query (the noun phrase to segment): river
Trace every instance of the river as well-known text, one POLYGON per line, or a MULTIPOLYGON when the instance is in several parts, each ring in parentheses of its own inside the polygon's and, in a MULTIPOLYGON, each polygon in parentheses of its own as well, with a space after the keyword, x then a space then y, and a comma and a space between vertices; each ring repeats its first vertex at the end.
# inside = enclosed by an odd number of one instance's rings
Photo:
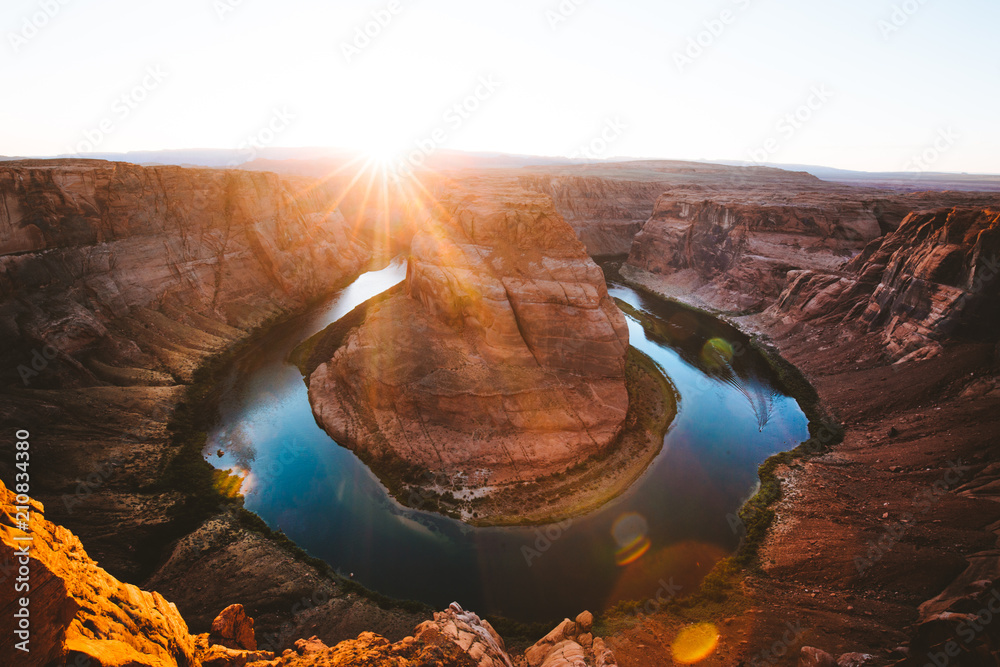
POLYGON ((743 335, 725 323, 628 288, 608 269, 610 293, 660 324, 648 333, 636 319, 628 318, 632 345, 654 359, 679 391, 678 414, 665 437, 662 451, 643 476, 625 493, 593 513, 573 520, 571 525, 524 528, 475 528, 445 517, 400 506, 358 457, 332 440, 314 421, 301 372, 286 359, 296 346, 369 299, 405 279, 405 264, 398 263, 364 275, 323 304, 261 336, 234 360, 222 384, 217 418, 204 453, 214 466, 247 474, 242 487, 246 507, 311 554, 367 587, 395 598, 420 600, 440 609, 455 601, 481 614, 499 614, 521 621, 552 621, 589 609, 597 613, 624 599, 647 600, 672 592, 691 593, 711 567, 739 544, 731 517, 756 488, 758 466, 772 454, 791 449, 808 437, 806 416, 743 335))

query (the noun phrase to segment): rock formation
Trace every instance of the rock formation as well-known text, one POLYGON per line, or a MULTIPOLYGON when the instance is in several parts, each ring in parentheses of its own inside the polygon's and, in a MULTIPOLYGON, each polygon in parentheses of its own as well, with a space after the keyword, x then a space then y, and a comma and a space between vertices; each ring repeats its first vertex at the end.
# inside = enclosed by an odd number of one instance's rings
POLYGON ((546 196, 526 192, 507 180, 483 180, 466 189, 445 186, 416 227, 404 291, 370 303, 361 325, 346 335, 332 358, 322 360, 309 377, 310 397, 316 418, 337 441, 376 458, 390 456, 427 469, 474 475, 483 471, 494 481, 534 478, 565 469, 602 450, 619 434, 629 404, 623 376, 629 337, 625 319, 609 297, 603 275, 546 196))
POLYGON ((626 175, 618 176, 611 174, 602 177, 568 170, 565 175, 541 174, 521 177, 520 182, 525 189, 547 194, 553 199, 556 209, 573 228, 591 256, 609 256, 628 254, 635 236, 652 213, 656 200, 669 186, 669 182, 658 180, 628 180, 626 175))
POLYGON ((786 191, 822 188, 824 184, 809 174, 762 167, 734 167, 704 163, 668 161, 636 161, 632 162, 522 170, 519 180, 524 187, 551 196, 559 213, 569 222, 592 255, 627 255, 635 237, 652 215, 657 202, 663 193, 694 186, 700 189, 775 191, 780 188, 786 191))
POLYGON ((781 318, 804 322, 857 323, 867 330, 884 332, 887 355, 894 360, 924 358, 940 353, 942 343, 960 332, 964 335, 983 333, 996 326, 1000 312, 996 300, 1000 277, 1000 209, 957 208, 910 214, 896 231, 872 243, 840 272, 799 271, 790 273, 790 284, 768 314, 781 318))
POLYGON ((229 606, 220 613, 213 622, 210 635, 213 643, 229 648, 253 651, 257 650, 257 644, 255 636, 253 619, 248 617, 241 603, 229 606))
POLYGON ((834 186, 818 182, 811 184, 793 183, 778 187, 771 184, 762 187, 729 189, 716 187, 688 186, 671 189, 659 199, 652 216, 635 238, 623 275, 702 307, 729 312, 761 311, 773 304, 785 287, 789 271, 834 272, 861 252, 871 242, 895 230, 905 215, 914 210, 968 201, 997 202, 997 195, 975 195, 967 193, 923 193, 904 195, 834 186))
POLYGON ((583 612, 573 621, 566 619, 548 634, 527 650, 524 655, 529 667, 576 667, 583 665, 590 667, 605 667, 617 665, 613 652, 607 647, 601 637, 595 637, 593 633, 593 615, 589 612, 583 612))
POLYGON ((269 319, 297 310, 365 267, 372 253, 365 230, 346 224, 336 206, 338 191, 324 184, 280 178, 273 174, 173 167, 147 167, 94 160, 9 161, 0 165, 0 335, 6 343, 0 351, 0 421, 13 429, 44 422, 45 437, 35 443, 35 454, 48 462, 33 490, 63 524, 69 522, 105 566, 120 577, 138 580, 147 573, 141 563, 171 530, 168 518, 183 499, 168 493, 136 492, 153 488, 174 454, 164 425, 197 367, 269 319))
MULTIPOLYGON (((156 167, 83 160, 5 162, 0 168, 0 332, 23 349, 7 350, 30 360, 32 347, 52 346, 72 370, 76 384, 166 381, 162 374, 188 378, 193 367, 185 348, 217 350, 234 328, 247 328, 282 310, 320 294, 363 265, 370 251, 353 235, 334 205, 332 192, 284 181, 272 174, 156 167), (172 335, 190 333, 186 344, 176 344, 172 335)), ((29 377, 29 386, 53 386, 59 378, 51 373, 44 378, 29 377)))
POLYGON ((667 193, 658 202, 654 213, 637 237, 627 264, 658 275, 684 274, 677 277, 703 294, 712 291, 714 301, 728 311, 760 308, 765 299, 779 294, 789 270, 803 266, 832 269, 851 257, 852 251, 880 236, 880 228, 870 205, 850 200, 831 201, 827 198, 800 194, 783 197, 773 192, 705 200, 702 193, 667 193))
MULTIPOLYGON (((25 545, 19 538, 31 535, 26 578, 31 588, 15 596, 13 586, 4 586, 0 595, 0 612, 13 619, 22 594, 30 599, 30 652, 19 651, 14 644, 22 639, 9 632, 0 636, 0 664, 35 666, 84 663, 106 667, 303 667, 315 665, 389 667, 513 667, 516 661, 508 654, 503 640, 488 622, 454 604, 417 627, 412 635, 394 644, 370 632, 330 648, 317 638, 296 640, 294 648, 277 657, 269 651, 258 651, 253 622, 239 603, 228 606, 213 620, 211 633, 192 636, 176 607, 161 596, 118 581, 90 559, 76 535, 44 518, 44 506, 32 500, 29 505, 28 532, 20 525, 15 494, 0 482, 0 555, 5 579, 14 579, 15 570, 23 565, 17 552, 25 545)), ((586 657, 586 667, 602 667, 616 663, 601 639, 590 635, 593 617, 585 611, 574 624, 567 620, 528 651, 531 666, 562 667, 561 655, 586 657)))
MULTIPOLYGON (((30 653, 23 653, 14 648, 15 635, 5 631, 0 638, 0 663, 14 665, 43 665, 75 654, 93 658, 103 667, 134 665, 162 666, 195 664, 194 640, 176 608, 161 596, 118 581, 103 570, 88 556, 78 538, 67 530, 46 520, 41 503, 31 502, 30 507, 30 555, 27 566, 30 589, 23 594, 30 600, 30 653)), ((12 568, 23 564, 15 554, 24 544, 17 539, 25 535, 18 526, 15 495, 0 482, 0 560, 12 568)), ((11 576, 0 592, 0 605, 4 618, 13 618, 17 603, 11 576)))

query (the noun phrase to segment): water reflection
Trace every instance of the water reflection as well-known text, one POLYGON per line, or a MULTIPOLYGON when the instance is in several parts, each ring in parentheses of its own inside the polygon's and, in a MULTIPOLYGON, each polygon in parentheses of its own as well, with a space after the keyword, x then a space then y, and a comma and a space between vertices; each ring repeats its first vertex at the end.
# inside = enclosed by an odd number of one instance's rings
POLYGON ((781 392, 770 370, 737 331, 717 321, 639 294, 611 279, 610 293, 634 310, 628 319, 632 344, 653 359, 668 375, 680 393, 679 412, 665 438, 663 450, 643 477, 623 495, 596 512, 556 527, 477 529, 445 517, 400 506, 353 453, 338 446, 315 424, 300 371, 285 360, 293 348, 364 301, 404 279, 405 267, 396 264, 382 272, 368 274, 324 306, 266 335, 233 363, 205 454, 217 468, 249 470, 243 485, 246 507, 310 552, 369 587, 395 597, 421 600, 441 609, 454 600, 482 614, 501 613, 522 620, 557 620, 588 608, 596 612, 624 599, 651 599, 668 581, 690 593, 716 561, 735 548, 738 539, 725 520, 755 488, 757 467, 768 455, 792 448, 807 437, 806 420, 796 403, 781 392))

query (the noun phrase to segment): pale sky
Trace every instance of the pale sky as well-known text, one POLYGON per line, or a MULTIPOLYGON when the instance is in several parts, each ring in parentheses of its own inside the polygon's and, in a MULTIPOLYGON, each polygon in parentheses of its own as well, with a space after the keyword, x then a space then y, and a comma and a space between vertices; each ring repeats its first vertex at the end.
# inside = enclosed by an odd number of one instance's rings
POLYGON ((593 157, 754 160, 880 171, 920 169, 1000 174, 1000 51, 995 44, 1000 8, 998 0, 722 0, 707 2, 668 0, 379 0, 368 2, 295 0, 6 0, 0 10, 0 75, 5 95, 0 110, 0 155, 52 155, 90 148, 99 152, 180 148, 239 148, 252 136, 271 146, 336 146, 392 153, 417 147, 567 156, 587 147, 593 157), (376 12, 391 18, 367 44, 352 42, 376 12), (683 56, 691 40, 704 45, 683 56))

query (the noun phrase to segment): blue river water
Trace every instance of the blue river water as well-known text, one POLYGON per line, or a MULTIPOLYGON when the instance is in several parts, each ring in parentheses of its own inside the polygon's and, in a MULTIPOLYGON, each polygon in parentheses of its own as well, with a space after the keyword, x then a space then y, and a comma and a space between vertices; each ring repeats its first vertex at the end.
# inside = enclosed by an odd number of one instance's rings
POLYGON ((678 412, 656 460, 629 490, 594 513, 553 527, 475 528, 447 517, 400 506, 355 454, 337 444, 314 421, 301 372, 286 359, 298 344, 405 278, 405 263, 363 275, 322 305, 260 337, 232 363, 221 388, 217 418, 204 453, 214 466, 244 473, 245 506, 310 553, 369 588, 399 599, 416 599, 441 609, 454 600, 481 614, 497 614, 524 621, 550 621, 588 609, 598 612, 620 601, 654 599, 668 585, 692 593, 710 568, 739 544, 729 519, 755 490, 758 466, 772 454, 791 449, 808 437, 806 416, 739 332, 714 319, 637 292, 617 281, 613 267, 607 267, 610 293, 660 323, 648 333, 636 319, 628 318, 632 345, 655 360, 679 392, 678 412), (623 563, 622 550, 631 550, 632 562, 623 563))

